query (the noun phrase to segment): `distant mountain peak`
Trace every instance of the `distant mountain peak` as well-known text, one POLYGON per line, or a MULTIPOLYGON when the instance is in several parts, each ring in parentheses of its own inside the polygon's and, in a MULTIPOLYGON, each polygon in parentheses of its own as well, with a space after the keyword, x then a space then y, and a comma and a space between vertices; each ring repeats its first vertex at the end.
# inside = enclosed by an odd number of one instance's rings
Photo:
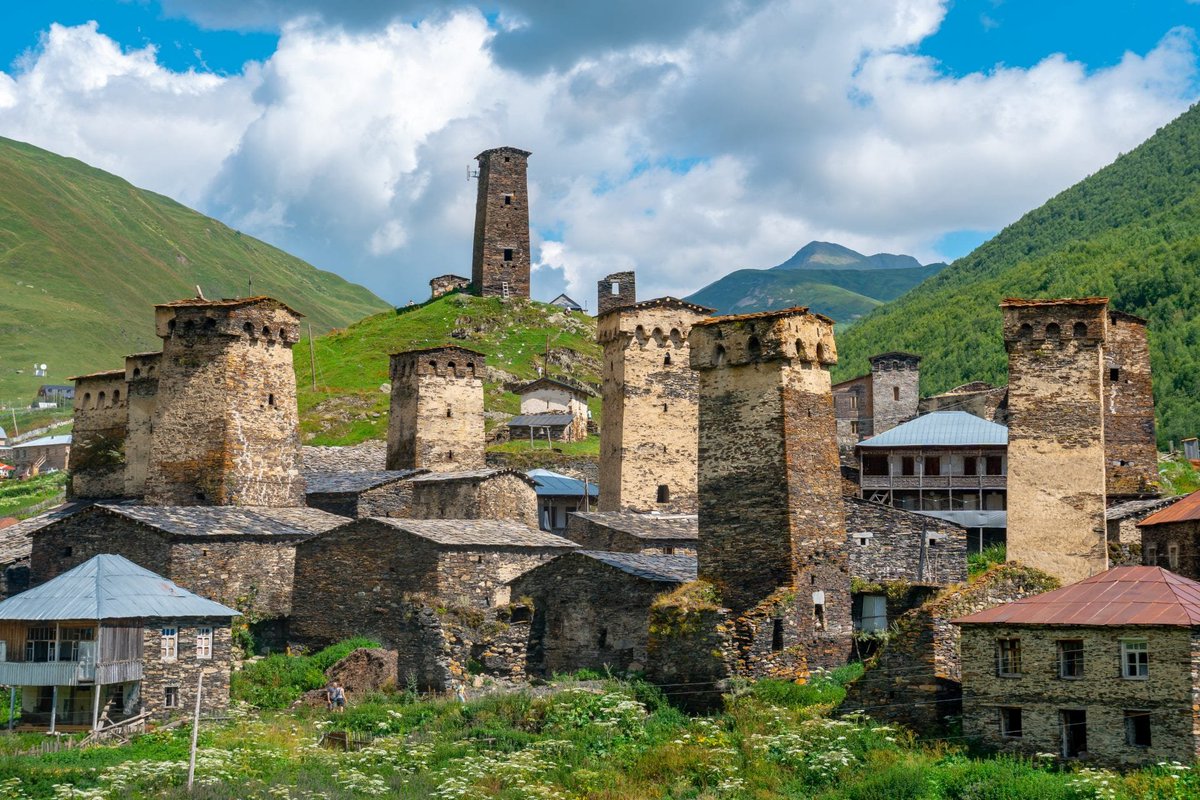
POLYGON ((817 269, 828 270, 858 270, 903 269, 921 268, 923 265, 911 256, 882 253, 866 256, 840 244, 812 240, 785 262, 772 268, 782 270, 817 269))

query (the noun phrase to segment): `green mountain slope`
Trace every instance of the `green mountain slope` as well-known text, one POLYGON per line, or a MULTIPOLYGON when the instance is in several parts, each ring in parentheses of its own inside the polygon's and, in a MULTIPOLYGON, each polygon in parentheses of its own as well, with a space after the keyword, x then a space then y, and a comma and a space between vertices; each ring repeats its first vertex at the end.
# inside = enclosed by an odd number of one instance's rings
POLYGON ((969 380, 1005 381, 1006 361, 1000 331, 999 301, 1007 296, 1050 297, 1101 295, 1110 297, 1115 308, 1149 318, 1160 443, 1200 433, 1200 107, 1194 107, 1131 152, 1022 217, 991 240, 896 301, 870 314, 839 338, 838 379, 865 371, 869 354, 898 348, 922 353, 922 391, 940 392, 969 380))
POLYGON ((885 254, 866 256, 837 244, 812 241, 782 264, 768 269, 742 269, 729 274, 688 297, 689 301, 715 308, 720 313, 747 313, 804 305, 844 323, 853 322, 881 305, 894 299, 944 268, 944 264, 920 265, 912 256, 885 254))
POLYGON ((0 404, 29 403, 41 383, 62 383, 69 375, 122 366, 122 355, 160 346, 153 332, 153 303, 194 296, 197 283, 208 297, 269 294, 302 311, 317 332, 344 325, 390 305, 368 291, 152 192, 142 190, 111 174, 23 143, 0 138, 0 404), (33 376, 33 363, 48 363, 47 378, 33 376))

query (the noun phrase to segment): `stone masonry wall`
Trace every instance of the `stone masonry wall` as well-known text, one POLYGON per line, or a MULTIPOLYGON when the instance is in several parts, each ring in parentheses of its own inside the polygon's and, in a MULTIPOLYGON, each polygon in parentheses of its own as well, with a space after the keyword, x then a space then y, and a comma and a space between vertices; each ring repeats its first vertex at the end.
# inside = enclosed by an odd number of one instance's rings
POLYGON ((470 279, 454 275, 444 275, 430 279, 431 299, 435 299, 456 290, 461 290, 469 288, 471 284, 470 279))
POLYGON ((442 551, 438 557, 437 597, 461 606, 488 608, 504 605, 511 601, 509 582, 528 571, 563 554, 565 550, 554 548, 535 549, 529 548, 473 547, 442 551))
POLYGON ((151 453, 153 430, 153 418, 157 404, 158 372, 162 353, 148 353, 127 356, 125 363, 125 377, 128 389, 128 409, 125 451, 124 495, 133 498, 144 498, 151 453))
POLYGON ((587 550, 652 554, 695 555, 698 540, 667 537, 658 538, 643 536, 637 536, 572 514, 568 518, 567 530, 565 536, 587 550))
POLYGON ((1142 565, 1161 567, 1193 580, 1200 580, 1200 521, 1193 520, 1148 526, 1140 529, 1142 565), (1177 549, 1176 554, 1172 554, 1173 549, 1177 549))
POLYGON ((484 479, 475 478, 426 480, 411 481, 412 504, 409 516, 418 519, 515 519, 535 528, 539 527, 536 490, 524 476, 512 473, 500 473, 484 479))
POLYGON ((612 309, 636 304, 636 290, 635 273, 631 271, 613 273, 598 281, 597 290, 597 316, 602 316, 612 309))
POLYGON ((1155 412, 1151 381, 1151 371, 1146 322, 1133 316, 1110 310, 1107 340, 1105 345, 1104 396, 1104 440, 1107 463, 1107 495, 1110 501, 1114 498, 1158 494, 1160 490, 1155 425, 1155 412))
POLYGON ((171 557, 170 544, 166 537, 126 519, 91 509, 70 516, 50 524, 36 532, 32 539, 32 549, 30 565, 31 585, 38 586, 97 555, 106 553, 120 555, 157 574, 170 578, 171 557))
POLYGON ((478 186, 472 266, 472 282, 475 292, 481 296, 508 296, 528 299, 530 295, 530 250, 528 192, 526 178, 528 153, 509 146, 485 151, 476 157, 479 163, 478 186))
POLYGON ((147 622, 144 632, 143 649, 143 676, 140 687, 142 709, 151 713, 153 718, 160 722, 194 713, 199 674, 204 673, 201 707, 201 714, 214 714, 229 707, 229 687, 232 653, 230 619, 189 618, 185 620, 162 619, 147 622), (175 627, 178 632, 177 660, 165 663, 161 656, 161 632, 163 627, 175 627), (199 627, 212 627, 212 659, 196 659, 196 634, 199 627), (178 705, 172 708, 164 706, 165 689, 169 686, 178 688, 178 705))
POLYGON ((1009 408, 1007 557, 1049 573, 1070 584, 1107 569, 1103 382, 1104 344, 1107 319, 1105 299, 1075 301, 1004 301, 1004 337, 1009 356, 1009 408))
POLYGON ((837 429, 838 447, 850 453, 859 441, 874 435, 872 404, 872 376, 862 376, 839 384, 833 388, 837 429))
POLYGON ((1191 764, 1200 752, 1197 735, 1196 672, 1200 664, 1196 635, 1189 628, 1121 627, 965 625, 962 636, 963 680, 963 734, 998 750, 1029 755, 1040 752, 1062 753, 1061 709, 1077 709, 1086 711, 1087 762, 1124 767, 1174 761, 1191 764), (1124 638, 1144 639, 1149 642, 1150 663, 1148 680, 1122 679, 1120 641, 1124 638), (1082 639, 1084 664, 1081 679, 1059 678, 1057 640, 1082 639), (1020 639, 1021 675, 1013 677, 997 675, 996 639, 1002 637, 1020 639), (1125 710, 1150 712, 1151 746, 1139 747, 1126 743, 1125 710), (999 707, 1022 709, 1022 737, 1001 736, 999 707))
POLYGON ((917 416, 920 397, 919 386, 919 356, 905 353, 890 353, 871 357, 873 435, 885 432, 917 416))
POLYGON ((484 358, 481 354, 458 347, 445 347, 394 354, 391 358, 390 378, 392 389, 388 433, 387 470, 424 468, 439 472, 448 472, 481 468, 484 464, 484 409, 483 396, 484 358))
POLYGON ((856 498, 845 498, 850 575, 869 582, 905 581, 911 583, 946 585, 965 581, 967 577, 967 530, 953 523, 856 498), (923 535, 929 540, 924 552, 924 569, 920 569, 922 557, 921 540, 923 535))
POLYGON ((697 376, 689 366, 687 338, 692 324, 705 316, 697 307, 677 301, 664 300, 660 305, 641 304, 612 311, 598 319, 598 338, 604 349, 602 373, 602 409, 599 510, 606 511, 630 510, 643 511, 659 510, 694 513, 696 509, 697 421, 697 376), (668 500, 659 503, 659 487, 665 487, 668 500))
POLYGON ((68 492, 72 498, 116 498, 124 493, 125 449, 127 432, 128 394, 123 370, 75 378, 75 397, 73 407, 72 454, 70 462, 71 480, 68 492))

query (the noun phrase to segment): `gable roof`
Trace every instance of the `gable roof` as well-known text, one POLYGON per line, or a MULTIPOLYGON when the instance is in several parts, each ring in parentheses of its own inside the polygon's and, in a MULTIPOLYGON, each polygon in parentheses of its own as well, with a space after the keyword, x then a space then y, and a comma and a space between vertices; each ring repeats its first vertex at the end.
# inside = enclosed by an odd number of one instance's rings
MULTIPOLYGON (((585 485, 584 481, 562 474, 543 469, 531 469, 525 473, 537 483, 535 490, 537 495, 541 497, 561 496, 566 497, 583 497, 585 485)), ((598 497, 599 493, 598 485, 593 481, 588 481, 587 486, 589 497, 598 497)))
POLYGON ((468 481, 479 482, 506 475, 515 475, 532 487, 536 487, 535 481, 526 474, 511 468, 486 468, 482 469, 458 471, 454 472, 427 472, 412 478, 413 484, 452 481, 468 481))
POLYGON ((575 549, 578 545, 563 537, 539 530, 514 520, 486 519, 447 520, 439 519, 414 519, 370 517, 370 520, 427 540, 437 545, 454 546, 520 547, 575 549))
POLYGON ((603 527, 639 538, 652 539, 699 540, 698 516, 694 514, 666 514, 627 512, 574 512, 570 515, 603 527))
POLYGON ((413 470, 388 470, 355 472, 309 473, 305 474, 306 494, 356 494, 429 472, 423 468, 413 470))
POLYGON ((1138 523, 1138 527, 1148 527, 1163 524, 1200 520, 1200 491, 1192 493, 1175 503, 1154 513, 1138 523))
POLYGON ((14 450, 31 447, 68 445, 72 443, 72 434, 64 434, 66 435, 49 436, 23 442, 16 443, 12 443, 8 446, 14 450))
POLYGON ((519 395, 535 390, 543 386, 548 386, 552 388, 559 388, 575 394, 586 396, 597 396, 595 391, 589 388, 562 380, 546 376, 542 376, 515 387, 512 391, 519 395))
POLYGON ((955 624, 1008 624, 1106 626, 1176 626, 1188 627, 1200 625, 1200 584, 1159 567, 1127 566, 1114 568, 1069 586, 1002 605, 951 621, 955 624))
POLYGON ((142 618, 231 617, 239 615, 238 611, 194 594, 118 555, 100 554, 47 582, 0 602, 0 620, 93 620, 142 618))
POLYGON ((958 446, 1007 446, 1009 428, 962 411, 937 411, 924 415, 858 443, 859 448, 933 447, 958 446))
POLYGON ((679 584, 696 580, 698 572, 697 556, 687 555, 645 554, 586 550, 579 551, 579 555, 591 558, 626 573, 642 579, 659 582, 679 584))
POLYGON ((1137 500, 1132 500, 1112 505, 1107 508, 1105 515, 1107 521, 1122 520, 1140 517, 1145 520, 1154 512, 1172 505, 1184 499, 1184 496, 1174 496, 1172 497, 1161 497, 1137 500))
POLYGON ((105 503, 93 506, 83 513, 103 513, 128 519, 170 536, 185 537, 268 537, 286 540, 306 538, 346 523, 346 518, 313 508, 304 507, 292 508, 216 506, 155 506, 112 504, 105 503))

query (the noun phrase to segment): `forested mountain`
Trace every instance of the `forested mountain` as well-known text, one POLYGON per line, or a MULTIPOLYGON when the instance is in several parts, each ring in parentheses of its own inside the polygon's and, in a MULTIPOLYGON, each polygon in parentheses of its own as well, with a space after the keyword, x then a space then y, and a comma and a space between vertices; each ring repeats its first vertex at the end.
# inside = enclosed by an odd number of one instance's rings
POLYGON ((1001 335, 1000 299, 1011 296, 1045 298, 1093 295, 1110 296, 1113 307, 1149 319, 1160 444, 1200 433, 1200 107, 1194 106, 1134 150, 1030 212, 983 245, 894 302, 873 312, 839 337, 839 360, 835 380, 866 371, 868 354, 897 349, 922 353, 922 392, 939 392, 970 380, 1005 382, 1006 362, 1001 335))

